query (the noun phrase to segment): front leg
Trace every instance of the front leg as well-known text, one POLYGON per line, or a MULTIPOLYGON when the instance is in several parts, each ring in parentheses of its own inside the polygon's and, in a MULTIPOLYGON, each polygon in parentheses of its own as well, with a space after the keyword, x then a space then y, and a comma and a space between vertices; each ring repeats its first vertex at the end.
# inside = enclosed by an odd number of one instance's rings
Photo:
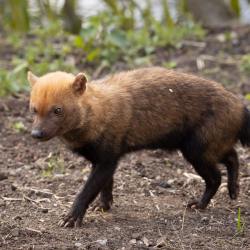
POLYGON ((83 217, 89 205, 97 196, 110 180, 113 179, 113 175, 115 171, 116 164, 106 163, 96 164, 96 167, 92 169, 91 173, 86 183, 82 189, 78 194, 71 208, 69 213, 63 219, 59 221, 59 225, 66 227, 81 226, 83 217))

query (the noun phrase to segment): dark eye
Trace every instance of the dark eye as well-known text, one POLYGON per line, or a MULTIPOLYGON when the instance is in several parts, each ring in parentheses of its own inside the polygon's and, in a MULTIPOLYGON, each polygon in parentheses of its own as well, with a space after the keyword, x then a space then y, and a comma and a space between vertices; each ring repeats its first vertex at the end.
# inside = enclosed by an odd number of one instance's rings
POLYGON ((55 114, 59 114, 61 111, 60 107, 59 109, 58 107, 54 112, 55 114))
POLYGON ((35 115, 37 112, 36 108, 33 108, 32 111, 35 115))

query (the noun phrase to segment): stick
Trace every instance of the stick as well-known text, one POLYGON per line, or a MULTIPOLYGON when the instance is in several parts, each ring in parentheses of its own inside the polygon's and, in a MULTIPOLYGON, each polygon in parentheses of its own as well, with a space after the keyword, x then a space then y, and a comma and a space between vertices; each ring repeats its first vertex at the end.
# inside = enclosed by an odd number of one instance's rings
POLYGON ((25 199, 21 198, 14 198, 2 197, 3 200, 8 201, 22 201, 25 199))
POLYGON ((226 207, 223 207, 226 209, 230 211, 235 214, 236 214, 236 212, 226 207))
POLYGON ((46 201, 50 202, 51 201, 47 198, 45 198, 34 200, 24 195, 23 196, 24 198, 32 202, 35 202, 37 204, 42 201, 46 201))
POLYGON ((25 189, 30 190, 36 192, 38 192, 48 194, 53 195, 53 193, 48 191, 40 190, 33 188, 25 187, 25 189))
POLYGON ((42 234, 42 232, 41 231, 29 228, 25 228, 26 230, 37 233, 42 234))

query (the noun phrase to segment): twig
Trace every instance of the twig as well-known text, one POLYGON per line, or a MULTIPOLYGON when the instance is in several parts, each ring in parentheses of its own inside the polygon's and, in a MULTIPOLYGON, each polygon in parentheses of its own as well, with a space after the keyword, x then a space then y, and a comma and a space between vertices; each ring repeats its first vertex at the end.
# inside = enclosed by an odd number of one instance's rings
POLYGON ((175 213, 172 214, 175 215, 176 215, 180 213, 181 212, 183 211, 181 210, 180 210, 175 213))
POLYGON ((29 228, 25 228, 26 230, 37 233, 42 234, 42 232, 38 230, 29 228))
POLYGON ((167 245, 163 239, 162 241, 160 241, 156 246, 155 244, 154 248, 158 247, 161 243, 164 243, 167 247, 167 245))
POLYGON ((16 93, 17 94, 12 94, 14 97, 21 98, 25 100, 29 100, 30 98, 29 97, 22 94, 16 93))
POLYGON ((24 195, 23 196, 24 198, 28 200, 37 204, 40 202, 45 201, 51 202, 50 201, 50 199, 46 198, 38 199, 34 200, 24 195))
POLYGON ((46 191, 38 189, 33 188, 25 187, 25 189, 30 190, 36 192, 38 192, 48 194, 53 195, 53 193, 49 191, 46 191))
POLYGON ((22 201, 25 199, 21 198, 14 198, 2 197, 3 200, 8 201, 22 201))
POLYGON ((105 64, 103 63, 100 65, 99 66, 95 71, 93 74, 92 78, 94 79, 98 78, 99 75, 104 68, 105 66, 105 64))
POLYGON ((9 108, 4 102, 0 102, 1 105, 3 106, 4 110, 5 111, 9 112, 11 110, 9 108))
POLYGON ((218 62, 222 64, 233 65, 237 65, 239 61, 234 60, 230 61, 224 59, 209 55, 204 54, 202 55, 198 56, 204 60, 214 61, 218 62))

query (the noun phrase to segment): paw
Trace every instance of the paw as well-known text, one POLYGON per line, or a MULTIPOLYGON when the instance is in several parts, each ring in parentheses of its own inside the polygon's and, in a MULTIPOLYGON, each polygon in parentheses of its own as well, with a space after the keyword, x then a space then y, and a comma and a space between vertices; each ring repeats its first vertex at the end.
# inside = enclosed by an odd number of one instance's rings
POLYGON ((93 203, 89 206, 88 212, 89 211, 106 211, 110 209, 112 205, 112 201, 105 201, 107 202, 101 201, 97 201, 93 203))
POLYGON ((207 207, 207 204, 205 204, 200 201, 191 201, 190 203, 189 201, 187 206, 188 208, 197 209, 203 209, 207 207))
POLYGON ((232 186, 228 188, 229 190, 229 195, 231 199, 236 200, 238 198, 239 194, 239 189, 238 185, 233 185, 235 186, 232 186))
POLYGON ((58 225, 61 227, 81 227, 82 223, 83 215, 84 215, 81 210, 81 212, 76 210, 73 211, 68 213, 68 215, 64 217, 64 218, 59 221, 58 225))

